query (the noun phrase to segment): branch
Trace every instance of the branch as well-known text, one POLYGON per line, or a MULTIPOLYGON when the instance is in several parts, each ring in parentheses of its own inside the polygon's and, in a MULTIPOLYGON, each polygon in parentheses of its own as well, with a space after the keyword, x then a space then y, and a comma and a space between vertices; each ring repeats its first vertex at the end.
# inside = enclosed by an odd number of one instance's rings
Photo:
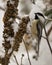
POLYGON ((17 59, 15 55, 13 54, 14 57, 17 65, 19 65, 17 59))
POLYGON ((44 27, 44 29, 46 37, 47 42, 51 53, 52 55, 52 51, 48 38, 47 33, 45 28, 45 24, 44 27))
POLYGON ((51 26, 47 33, 47 36, 49 36, 52 30, 52 26, 51 26))
POLYGON ((42 38, 46 39, 46 37, 42 36, 42 38))
POLYGON ((25 41, 23 40, 26 50, 29 62, 30 65, 31 65, 31 63, 28 51, 26 45, 25 41))
POLYGON ((20 20, 22 20, 19 16, 15 17, 20 20))
POLYGON ((5 53, 5 52, 0 49, 1 52, 4 53, 5 53))
POLYGON ((24 55, 25 54, 22 54, 21 61, 21 65, 23 65, 22 62, 24 55))
POLYGON ((0 6, 0 9, 3 11, 5 11, 5 9, 0 6))
POLYGON ((46 18, 46 20, 45 25, 46 25, 51 22, 52 22, 52 19, 50 18, 46 18))

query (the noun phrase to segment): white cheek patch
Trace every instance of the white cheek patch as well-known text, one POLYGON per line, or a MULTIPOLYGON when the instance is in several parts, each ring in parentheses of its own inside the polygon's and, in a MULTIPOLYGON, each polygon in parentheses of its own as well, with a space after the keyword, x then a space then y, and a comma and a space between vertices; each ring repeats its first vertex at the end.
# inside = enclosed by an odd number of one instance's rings
POLYGON ((45 19, 41 16, 38 15, 39 18, 42 23, 46 22, 45 21, 45 19))

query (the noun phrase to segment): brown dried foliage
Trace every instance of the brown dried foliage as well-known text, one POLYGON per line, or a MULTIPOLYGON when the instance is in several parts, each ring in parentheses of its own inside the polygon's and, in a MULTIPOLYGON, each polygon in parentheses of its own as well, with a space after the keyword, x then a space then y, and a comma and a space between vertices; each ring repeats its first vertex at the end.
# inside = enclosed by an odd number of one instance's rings
POLYGON ((3 18, 4 26, 3 36, 4 40, 3 46, 5 50, 5 56, 2 58, 0 58, 0 63, 3 65, 8 65, 10 58, 13 52, 13 49, 8 55, 8 52, 11 47, 10 40, 8 42, 7 39, 9 37, 14 37, 14 31, 11 25, 15 20, 16 17, 18 13, 16 12, 18 12, 17 8, 19 0, 11 0, 13 1, 14 1, 14 4, 12 4, 11 5, 10 0, 8 1, 7 2, 7 8, 3 18), (10 21, 10 18, 12 18, 12 21, 10 21))
POLYGON ((22 21, 19 25, 19 29, 18 32, 17 32, 15 37, 14 46, 13 47, 15 51, 18 51, 18 47, 21 45, 18 43, 21 43, 23 38, 23 36, 26 32, 26 28, 29 21, 30 20, 29 17, 24 17, 23 19, 22 17, 22 21))

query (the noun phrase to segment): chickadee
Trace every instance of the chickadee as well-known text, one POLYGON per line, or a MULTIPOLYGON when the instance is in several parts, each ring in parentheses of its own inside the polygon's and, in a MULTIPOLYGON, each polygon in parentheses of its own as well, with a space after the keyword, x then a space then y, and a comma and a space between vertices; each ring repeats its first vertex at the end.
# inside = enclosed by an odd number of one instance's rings
POLYGON ((31 23, 31 32, 32 38, 37 40, 35 47, 34 44, 36 43, 32 43, 37 54, 37 58, 39 55, 39 47, 42 35, 43 23, 44 25, 45 19, 45 18, 43 14, 38 12, 39 13, 35 13, 35 17, 33 21, 31 23), (41 21, 43 21, 43 20, 44 18, 44 22, 41 21), (41 20, 41 18, 42 18, 42 19, 41 20))

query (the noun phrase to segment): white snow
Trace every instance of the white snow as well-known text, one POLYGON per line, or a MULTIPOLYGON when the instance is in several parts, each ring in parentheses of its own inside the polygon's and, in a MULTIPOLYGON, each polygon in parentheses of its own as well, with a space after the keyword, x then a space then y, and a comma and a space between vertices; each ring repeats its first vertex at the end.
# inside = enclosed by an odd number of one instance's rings
POLYGON ((23 17, 24 15, 28 15, 30 12, 32 8, 31 4, 32 5, 33 4, 29 1, 31 0, 28 0, 28 2, 25 0, 21 1, 23 0, 19 0, 18 10, 19 8, 18 12, 19 16, 23 17))
POLYGON ((44 3, 43 4, 43 0, 36 0, 35 2, 36 4, 42 11, 45 10, 46 7, 44 3))
POLYGON ((9 21, 12 21, 14 19, 10 18, 9 21))
POLYGON ((14 38, 13 37, 9 37, 8 36, 7 41, 10 41, 11 46, 13 46, 14 38))
POLYGON ((19 27, 17 22, 15 20, 12 25, 12 26, 14 30, 14 32, 15 34, 13 35, 16 35, 16 31, 17 32, 19 27))
POLYGON ((0 57, 4 57, 5 54, 3 53, 5 52, 3 47, 2 45, 3 41, 2 43, 3 39, 3 27, 4 29, 3 24, 3 20, 2 20, 4 13, 3 11, 0 11, 0 57))

